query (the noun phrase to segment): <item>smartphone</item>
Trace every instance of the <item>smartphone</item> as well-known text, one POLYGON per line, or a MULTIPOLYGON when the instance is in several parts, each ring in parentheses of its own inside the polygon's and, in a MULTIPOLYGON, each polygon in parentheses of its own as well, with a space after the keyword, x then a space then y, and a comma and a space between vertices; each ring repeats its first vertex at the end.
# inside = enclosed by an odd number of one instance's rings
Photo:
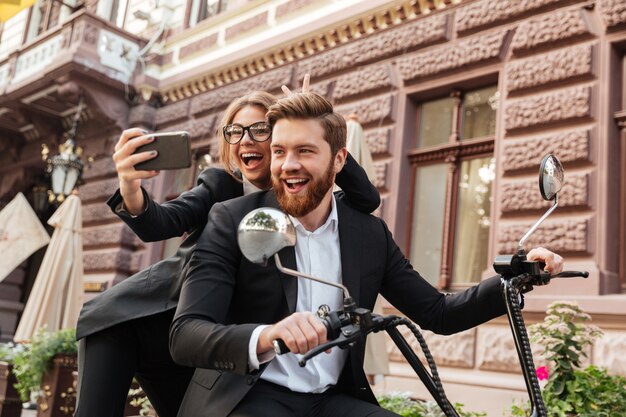
POLYGON ((168 132, 149 134, 154 137, 154 141, 136 149, 135 154, 148 151, 156 150, 158 154, 155 158, 139 163, 134 166, 136 170, 169 170, 187 168, 191 167, 191 151, 189 133, 184 131, 168 132))

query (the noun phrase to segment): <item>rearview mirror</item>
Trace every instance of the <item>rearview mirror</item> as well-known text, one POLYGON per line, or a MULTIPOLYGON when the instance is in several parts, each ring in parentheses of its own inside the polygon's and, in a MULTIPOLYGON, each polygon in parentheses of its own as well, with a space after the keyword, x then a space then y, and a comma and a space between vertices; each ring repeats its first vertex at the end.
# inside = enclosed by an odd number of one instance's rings
POLYGON ((277 209, 269 207, 263 207, 254 210, 247 214, 241 221, 238 227, 238 242, 241 252, 250 262, 266 266, 270 258, 274 257, 277 269, 282 273, 296 277, 304 278, 319 282, 341 289, 344 294, 344 307, 348 312, 350 308, 355 308, 354 302, 350 296, 348 289, 342 284, 329 281, 282 266, 278 252, 286 247, 295 246, 296 242, 296 231, 288 215, 277 209))
POLYGON ((543 198, 548 201, 555 199, 557 194, 562 188, 564 181, 564 171, 561 163, 554 155, 550 154, 544 157, 540 165, 539 182, 540 191, 543 198))
POLYGON ((552 206, 531 228, 522 238, 519 242, 518 247, 518 253, 524 252, 523 246, 528 238, 549 215, 555 210, 558 205, 558 193, 561 189, 564 183, 564 171, 562 165, 556 156, 549 154, 542 159, 539 174, 539 186, 542 197, 548 201, 555 201, 552 206))
POLYGON ((238 229, 238 244, 244 256, 250 261, 257 264, 267 265, 267 261, 285 247, 295 246, 296 242, 296 235, 294 227, 288 216, 280 210, 273 208, 266 207, 253 210, 244 217, 240 223, 238 229))

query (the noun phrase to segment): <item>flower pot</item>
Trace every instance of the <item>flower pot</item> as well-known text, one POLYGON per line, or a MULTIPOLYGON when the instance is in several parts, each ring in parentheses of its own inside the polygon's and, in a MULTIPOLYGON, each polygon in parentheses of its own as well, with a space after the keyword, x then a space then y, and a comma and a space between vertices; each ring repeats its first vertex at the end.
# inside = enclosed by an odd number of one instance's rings
POLYGON ((8 363, 0 361, 0 417, 20 417, 22 410, 22 404, 20 400, 19 395, 14 387, 16 380, 14 375, 12 372, 12 365, 8 363))
POLYGON ((58 354, 53 358, 48 372, 43 375, 40 393, 38 400, 38 408, 37 417, 58 417, 71 416, 74 414, 76 403, 76 381, 73 374, 77 369, 77 359, 76 355, 58 354))

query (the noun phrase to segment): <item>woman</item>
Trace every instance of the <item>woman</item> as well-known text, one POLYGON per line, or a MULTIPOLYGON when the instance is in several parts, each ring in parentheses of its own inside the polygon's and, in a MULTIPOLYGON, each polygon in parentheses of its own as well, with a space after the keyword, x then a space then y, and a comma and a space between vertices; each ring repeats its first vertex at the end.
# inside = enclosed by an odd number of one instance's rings
MULTIPOLYGON (((135 171, 133 165, 155 156, 148 153, 133 155, 134 150, 151 140, 141 130, 131 129, 124 131, 116 147, 114 157, 121 187, 107 203, 143 241, 161 240, 190 233, 175 255, 127 279, 85 304, 77 325, 77 337, 80 341, 79 392, 76 417, 118 417, 122 415, 127 395, 133 376, 138 380, 160 417, 175 417, 194 369, 175 365, 168 352, 168 331, 175 309, 186 266, 194 246, 207 221, 207 214, 214 203, 270 187, 270 129, 265 123, 265 111, 276 99, 268 93, 254 92, 234 101, 227 109, 222 122, 220 152, 224 170, 210 168, 200 174, 197 186, 174 200, 160 205, 155 203, 141 186, 141 179, 154 177, 157 171, 135 171), (241 180, 235 172, 235 168, 241 173, 241 180)), ((357 163, 350 156, 336 182, 344 191, 343 197, 357 209, 370 213, 380 204, 379 195, 357 163)))

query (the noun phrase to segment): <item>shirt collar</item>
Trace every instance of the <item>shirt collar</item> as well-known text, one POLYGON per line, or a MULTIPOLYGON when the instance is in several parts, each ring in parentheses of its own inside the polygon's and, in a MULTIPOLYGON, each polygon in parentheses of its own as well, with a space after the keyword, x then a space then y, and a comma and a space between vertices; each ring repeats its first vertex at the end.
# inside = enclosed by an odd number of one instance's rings
POLYGON ((316 234, 321 233, 325 230, 330 227, 332 232, 335 233, 338 231, 338 218, 336 202, 334 194, 332 194, 331 203, 331 211, 325 223, 313 232, 308 231, 301 223, 298 219, 290 215, 289 216, 294 225, 297 230, 306 234, 316 234))
POLYGON ((242 176, 243 184, 243 194, 246 195, 263 190, 259 188, 253 184, 246 178, 242 176))

